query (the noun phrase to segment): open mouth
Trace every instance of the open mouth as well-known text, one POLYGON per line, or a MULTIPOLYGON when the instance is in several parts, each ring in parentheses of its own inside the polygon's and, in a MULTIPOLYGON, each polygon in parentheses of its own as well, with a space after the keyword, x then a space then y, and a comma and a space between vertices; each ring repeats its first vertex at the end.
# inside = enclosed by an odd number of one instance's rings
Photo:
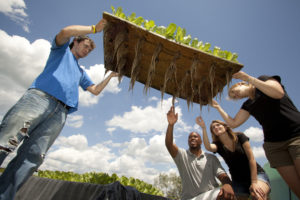
POLYGON ((194 140, 193 139, 190 143, 194 145, 195 144, 196 144, 198 143, 194 140))

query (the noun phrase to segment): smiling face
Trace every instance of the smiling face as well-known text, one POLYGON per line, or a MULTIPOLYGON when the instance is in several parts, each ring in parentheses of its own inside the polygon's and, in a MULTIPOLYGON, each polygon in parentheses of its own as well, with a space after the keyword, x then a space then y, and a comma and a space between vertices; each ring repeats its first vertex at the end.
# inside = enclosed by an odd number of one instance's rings
POLYGON ((212 137, 213 142, 221 141, 219 139, 219 138, 221 135, 225 136, 224 134, 228 135, 233 141, 236 141, 237 139, 235 132, 233 132, 231 128, 224 122, 220 120, 213 120, 210 125, 210 130, 212 137))
POLYGON ((215 122, 211 124, 211 129, 213 134, 218 137, 223 134, 226 133, 226 128, 223 124, 216 122, 215 122))
POLYGON ((202 144, 202 140, 199 134, 195 132, 191 132, 188 139, 188 144, 191 150, 192 149, 196 149, 200 148, 201 144, 202 144))

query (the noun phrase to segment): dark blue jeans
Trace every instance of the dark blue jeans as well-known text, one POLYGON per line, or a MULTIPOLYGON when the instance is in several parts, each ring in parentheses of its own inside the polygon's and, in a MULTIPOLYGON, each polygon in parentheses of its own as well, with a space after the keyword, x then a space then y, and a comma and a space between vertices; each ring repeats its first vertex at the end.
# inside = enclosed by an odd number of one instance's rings
MULTIPOLYGON (((232 182, 232 186, 234 190, 235 193, 242 193, 249 194, 250 196, 250 192, 249 189, 250 185, 246 183, 242 182, 238 182, 234 180, 232 182)), ((266 173, 265 173, 262 172, 257 174, 257 179, 264 182, 269 185, 270 189, 271 188, 269 178, 266 173)))

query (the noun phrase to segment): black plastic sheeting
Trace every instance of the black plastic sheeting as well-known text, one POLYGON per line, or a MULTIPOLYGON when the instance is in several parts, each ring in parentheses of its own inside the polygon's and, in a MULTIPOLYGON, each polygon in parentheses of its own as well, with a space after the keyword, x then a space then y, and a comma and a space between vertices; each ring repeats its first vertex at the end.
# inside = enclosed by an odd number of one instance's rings
POLYGON ((109 200, 133 200, 137 199, 146 200, 169 200, 166 198, 147 194, 138 192, 137 190, 133 188, 128 186, 124 186, 117 182, 110 184, 104 185, 85 183, 65 181, 43 178, 32 176, 20 189, 16 195, 15 200, 102 200, 100 199, 109 200))

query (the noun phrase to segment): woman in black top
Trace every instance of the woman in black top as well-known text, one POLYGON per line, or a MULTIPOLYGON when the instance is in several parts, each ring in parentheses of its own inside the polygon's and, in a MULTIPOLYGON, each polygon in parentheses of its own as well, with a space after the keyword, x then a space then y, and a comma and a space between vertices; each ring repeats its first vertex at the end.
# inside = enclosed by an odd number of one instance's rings
POLYGON ((242 124, 252 115, 262 126, 264 134, 264 142, 263 147, 271 167, 276 168, 279 173, 291 189, 300 200, 300 191, 299 187, 300 183, 300 113, 295 106, 287 94, 279 76, 262 76, 255 78, 241 71, 234 74, 233 77, 247 82, 240 82, 232 86, 229 90, 229 97, 232 99, 237 99, 248 98, 244 103, 234 118, 230 117, 221 107, 217 102, 213 100, 212 106, 217 109, 223 118, 230 127, 235 128, 242 124))
POLYGON ((250 146, 249 138, 242 133, 237 133, 233 132, 231 128, 225 123, 219 120, 212 121, 210 128, 212 136, 213 142, 214 143, 210 143, 208 138, 205 124, 201 116, 196 118, 196 123, 202 128, 204 145, 207 150, 215 153, 218 152, 222 156, 229 168, 230 173, 232 178, 232 186, 235 193, 247 193, 252 195, 252 199, 266 200, 270 190, 270 186, 268 177, 260 165, 257 164, 250 146))

